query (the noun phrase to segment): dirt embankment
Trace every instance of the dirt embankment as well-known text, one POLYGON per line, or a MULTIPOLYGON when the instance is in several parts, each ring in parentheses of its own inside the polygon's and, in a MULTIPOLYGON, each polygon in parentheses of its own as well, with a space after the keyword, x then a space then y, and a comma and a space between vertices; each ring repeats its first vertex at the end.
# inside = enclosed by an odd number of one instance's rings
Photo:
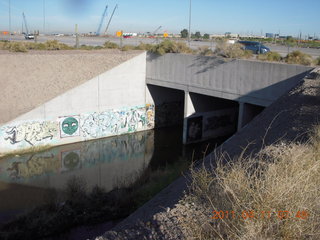
POLYGON ((119 50, 100 50, 96 51, 72 50, 62 51, 31 51, 27 53, 11 53, 7 51, 0 51, 0 84, 2 96, 0 103, 0 124, 3 124, 33 109, 38 106, 100 74, 143 52, 141 51, 128 51, 124 52, 119 50))
MULTIPOLYGON (((266 109, 249 124, 218 148, 218 151, 226 151, 231 158, 235 158, 240 155, 244 147, 249 146, 246 152, 249 154, 259 151, 263 146, 268 146, 280 140, 284 144, 292 142, 303 142, 308 141, 309 134, 313 125, 319 124, 320 116, 320 68, 317 72, 311 75, 312 79, 306 78, 297 86, 287 94, 283 96, 266 109)), ((117 226, 111 231, 106 232, 103 236, 97 237, 96 240, 119 239, 188 239, 181 227, 181 219, 183 215, 189 214, 190 220, 197 216, 197 207, 179 202, 185 190, 187 192, 188 177, 181 177, 161 192, 155 197, 117 226)), ((205 161, 205 166, 216 160, 213 153, 205 161)), ((210 209, 208 209, 208 216, 210 216, 210 209)))

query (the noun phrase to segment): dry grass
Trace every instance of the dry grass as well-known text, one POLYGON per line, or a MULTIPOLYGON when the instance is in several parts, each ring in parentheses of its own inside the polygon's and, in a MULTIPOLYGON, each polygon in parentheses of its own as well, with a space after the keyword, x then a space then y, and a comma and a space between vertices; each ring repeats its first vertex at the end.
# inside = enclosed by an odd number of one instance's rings
POLYGON ((177 42, 168 40, 164 40, 159 44, 154 45, 149 51, 160 55, 164 55, 166 53, 184 53, 191 54, 195 52, 195 51, 188 47, 186 43, 182 42, 177 42))
POLYGON ((313 61, 312 57, 310 55, 303 53, 299 51, 293 51, 287 55, 285 59, 286 63, 293 64, 310 65, 313 61))
POLYGON ((264 54, 261 54, 257 55, 257 59, 263 61, 279 62, 282 61, 282 58, 280 54, 276 52, 268 52, 264 54))
POLYGON ((320 239, 320 127, 317 126, 308 144, 301 144, 295 143, 274 145, 266 147, 255 157, 241 158, 223 164, 227 159, 226 155, 221 154, 219 163, 213 172, 203 167, 199 169, 192 169, 192 183, 190 187, 190 194, 186 196, 186 201, 194 203, 200 211, 199 221, 189 219, 185 224, 189 236, 195 239, 320 239), (223 211, 224 217, 221 212, 217 215, 212 214, 212 211, 223 211), (211 219, 215 215, 217 219, 211 219))
POLYGON ((8 50, 12 52, 28 52, 28 50, 69 50, 73 49, 73 48, 65 44, 61 43, 56 40, 50 40, 43 43, 25 42, 8 42, 10 41, 4 42, 0 42, 0 50, 8 50))
POLYGON ((243 58, 247 59, 252 57, 253 55, 251 51, 243 50, 243 46, 242 45, 238 43, 232 44, 229 43, 225 40, 220 40, 219 42, 218 40, 214 53, 223 57, 230 58, 243 58))
POLYGON ((198 54, 204 56, 210 56, 214 55, 214 53, 209 47, 205 46, 201 47, 199 47, 198 50, 198 54))

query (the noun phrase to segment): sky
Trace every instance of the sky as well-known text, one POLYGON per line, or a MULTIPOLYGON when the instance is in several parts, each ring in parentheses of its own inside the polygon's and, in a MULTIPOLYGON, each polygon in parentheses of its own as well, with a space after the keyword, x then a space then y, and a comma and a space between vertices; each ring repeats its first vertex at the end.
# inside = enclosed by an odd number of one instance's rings
MULTIPOLYGON (((105 29, 107 21, 111 15, 113 9, 117 3, 118 7, 115 13, 107 33, 111 34, 117 31, 144 33, 145 32, 152 32, 160 26, 162 26, 159 32, 178 33, 183 29, 189 27, 189 8, 190 0, 75 0, 0 0, 0 31, 9 30, 9 1, 11 5, 11 31, 22 31, 22 12, 25 13, 29 29, 50 33, 59 33, 74 32, 75 24, 77 24, 80 33, 96 32, 98 28, 101 17, 106 5, 108 5, 107 17, 104 21, 102 29, 105 29), (45 10, 45 28, 44 25, 44 8, 45 10)), ((320 0, 266 0, 262 1, 244 0, 230 0, 226 1, 210 0, 191 0, 191 32, 201 31, 199 33, 220 34, 227 32, 243 34, 280 33, 280 35, 288 35, 297 36, 301 31, 303 36, 310 34, 320 37, 320 19, 319 14, 320 0)))

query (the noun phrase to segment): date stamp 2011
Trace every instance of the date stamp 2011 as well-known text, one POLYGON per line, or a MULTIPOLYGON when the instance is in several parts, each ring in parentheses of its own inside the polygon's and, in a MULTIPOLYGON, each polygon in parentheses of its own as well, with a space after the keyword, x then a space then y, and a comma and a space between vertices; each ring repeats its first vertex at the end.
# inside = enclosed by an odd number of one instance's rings
POLYGON ((212 213, 212 219, 230 219, 241 218, 245 220, 256 219, 269 219, 275 217, 281 220, 293 218, 302 219, 300 220, 305 220, 309 217, 309 213, 305 210, 297 211, 284 211, 286 210, 271 212, 273 211, 262 211, 248 210, 244 210, 239 212, 233 211, 221 211, 213 210, 212 213))

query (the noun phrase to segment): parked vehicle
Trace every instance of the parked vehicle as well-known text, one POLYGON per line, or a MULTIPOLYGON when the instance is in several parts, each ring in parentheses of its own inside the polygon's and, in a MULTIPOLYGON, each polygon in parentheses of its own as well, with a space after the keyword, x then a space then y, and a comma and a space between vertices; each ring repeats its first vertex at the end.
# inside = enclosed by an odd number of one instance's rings
POLYGON ((249 50, 253 52, 255 54, 263 54, 271 51, 270 50, 270 49, 262 44, 262 43, 254 41, 238 41, 238 43, 242 44, 244 46, 244 50, 249 50))
POLYGON ((30 39, 34 39, 34 37, 35 39, 34 34, 25 34, 25 39, 30 40, 30 39))

